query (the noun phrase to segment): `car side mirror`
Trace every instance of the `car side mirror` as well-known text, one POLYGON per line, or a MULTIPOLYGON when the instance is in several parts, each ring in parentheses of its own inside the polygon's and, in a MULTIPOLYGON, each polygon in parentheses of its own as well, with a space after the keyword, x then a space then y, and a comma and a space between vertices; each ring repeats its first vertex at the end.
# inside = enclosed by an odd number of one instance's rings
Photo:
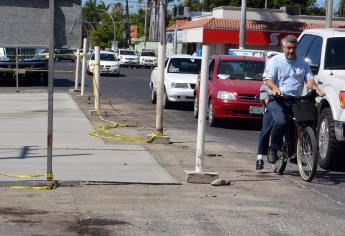
POLYGON ((309 65, 311 70, 314 75, 318 74, 319 69, 319 65, 315 64, 312 63, 311 59, 307 58, 305 58, 305 62, 309 65))
POLYGON ((310 68, 313 74, 316 75, 318 74, 319 69, 319 65, 314 64, 310 64, 310 68))

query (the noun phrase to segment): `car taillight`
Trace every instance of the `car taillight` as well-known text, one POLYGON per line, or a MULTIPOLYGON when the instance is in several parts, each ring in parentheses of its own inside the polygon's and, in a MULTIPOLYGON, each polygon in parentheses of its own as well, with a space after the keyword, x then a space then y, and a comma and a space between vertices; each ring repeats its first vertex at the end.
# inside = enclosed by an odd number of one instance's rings
POLYGON ((345 109, 345 91, 340 91, 339 97, 340 101, 341 108, 345 109))

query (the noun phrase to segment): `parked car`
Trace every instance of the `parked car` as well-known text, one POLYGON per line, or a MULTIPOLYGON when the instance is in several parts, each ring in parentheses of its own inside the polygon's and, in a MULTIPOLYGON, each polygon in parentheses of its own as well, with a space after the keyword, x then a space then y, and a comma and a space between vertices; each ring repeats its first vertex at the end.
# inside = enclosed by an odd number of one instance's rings
POLYGON ((130 49, 119 49, 118 52, 118 57, 120 61, 120 65, 123 66, 138 66, 139 64, 139 60, 138 56, 134 50, 130 49))
MULTIPOLYGON (((216 55, 212 57, 209 66, 208 89, 208 124, 215 127, 220 119, 231 119, 254 120, 258 121, 262 119, 263 107, 259 99, 259 91, 262 84, 262 74, 264 70, 265 62, 265 58, 241 56, 216 55)), ((194 105, 194 117, 197 118, 199 106, 199 101, 200 79, 198 79, 198 82, 195 88, 194 105)))
MULTIPOLYGON (((115 56, 114 52, 105 51, 101 51, 100 54, 100 73, 103 74, 113 74, 117 76, 119 76, 120 72, 120 65, 117 58, 115 56)), ((90 58, 88 62, 87 73, 89 74, 93 74, 94 70, 95 58, 95 54, 93 53, 90 58)))
POLYGON ((344 29, 313 29, 303 31, 299 38, 298 48, 297 52, 299 56, 304 58, 309 63, 319 87, 325 92, 326 96, 318 99, 318 108, 319 114, 317 130, 318 135, 319 155, 319 164, 322 168, 329 169, 338 166, 344 162, 345 140, 345 62, 344 58, 345 52, 345 33, 344 29))
MULTIPOLYGON (((165 73, 164 86, 164 95, 163 104, 164 108, 168 108, 174 102, 193 102, 194 96, 194 88, 196 84, 198 75, 200 71, 201 67, 201 57, 196 56, 184 55, 173 55, 175 56, 168 57, 165 64, 164 75, 165 73)), ((157 86, 158 74, 157 67, 152 71, 150 80, 151 96, 151 102, 156 103, 157 86)))
MULTIPOLYGON (((40 54, 43 50, 40 48, 18 48, 18 55, 19 61, 18 66, 20 69, 18 72, 20 78, 23 78, 30 81, 39 81, 43 83, 43 84, 47 84, 48 80, 48 58, 40 54)), ((13 69, 17 68, 16 67, 16 48, 0 48, 0 80, 13 80, 14 76, 13 69)))
POLYGON ((74 62, 76 57, 75 58, 75 54, 74 50, 66 48, 61 48, 63 49, 55 49, 55 55, 54 57, 56 61, 61 61, 66 60, 74 62))
POLYGON ((143 66, 149 67, 153 67, 157 66, 157 58, 154 51, 149 49, 143 49, 140 55, 140 65, 143 66))

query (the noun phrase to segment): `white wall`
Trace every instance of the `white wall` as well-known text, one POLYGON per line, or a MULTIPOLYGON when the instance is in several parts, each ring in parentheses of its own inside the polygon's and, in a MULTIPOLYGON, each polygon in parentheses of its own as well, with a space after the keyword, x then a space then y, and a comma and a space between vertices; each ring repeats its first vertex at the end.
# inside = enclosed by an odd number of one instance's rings
POLYGON ((193 29, 187 29, 183 30, 184 34, 184 42, 189 43, 187 42, 200 43, 203 41, 203 29, 201 28, 197 28, 193 29))

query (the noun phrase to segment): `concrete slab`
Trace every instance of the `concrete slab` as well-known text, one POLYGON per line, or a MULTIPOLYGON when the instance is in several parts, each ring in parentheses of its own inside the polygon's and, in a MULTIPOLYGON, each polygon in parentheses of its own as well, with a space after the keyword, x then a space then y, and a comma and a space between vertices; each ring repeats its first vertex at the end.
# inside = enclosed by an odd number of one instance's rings
MULTIPOLYGON (((54 124, 53 147, 53 171, 55 180, 70 182, 107 182, 163 184, 177 184, 176 180, 164 170, 142 145, 122 145, 106 144, 100 139, 93 137, 88 134, 93 128, 87 119, 67 93, 55 93, 54 98, 54 124)), ((23 174, 42 174, 46 172, 47 106, 47 94, 0 94, 0 130, 0 171, 14 175, 23 174)), ((8 177, 0 176, 0 182, 8 182, 8 177)), ((38 178, 39 181, 46 178, 38 178)))

